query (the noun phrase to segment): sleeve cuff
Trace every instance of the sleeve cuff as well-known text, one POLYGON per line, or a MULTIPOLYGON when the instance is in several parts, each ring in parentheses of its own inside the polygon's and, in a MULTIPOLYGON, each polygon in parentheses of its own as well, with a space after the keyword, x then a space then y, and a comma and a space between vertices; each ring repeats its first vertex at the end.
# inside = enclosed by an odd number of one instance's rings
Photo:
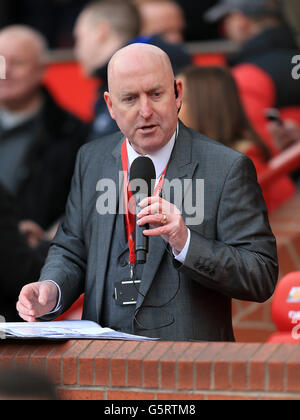
POLYGON ((57 312, 61 309, 61 301, 62 295, 61 290, 59 286, 55 281, 51 280, 47 280, 45 281, 50 282, 54 284, 55 284, 58 290, 59 295, 58 297, 58 301, 56 306, 52 311, 45 315, 45 316, 53 314, 57 312))
POLYGON ((189 248, 191 239, 191 233, 189 229, 188 230, 188 238, 186 243, 183 249, 180 253, 176 252, 176 251, 173 247, 172 251, 174 256, 177 261, 183 264, 184 264, 189 248))

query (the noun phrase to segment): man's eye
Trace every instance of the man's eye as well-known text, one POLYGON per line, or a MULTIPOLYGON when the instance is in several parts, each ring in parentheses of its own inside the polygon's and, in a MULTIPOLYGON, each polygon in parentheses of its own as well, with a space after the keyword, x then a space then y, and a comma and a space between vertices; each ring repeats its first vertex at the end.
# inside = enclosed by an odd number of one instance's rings
POLYGON ((129 103, 133 102, 135 99, 135 97, 133 96, 129 96, 131 97, 126 97, 124 100, 124 102, 129 103))

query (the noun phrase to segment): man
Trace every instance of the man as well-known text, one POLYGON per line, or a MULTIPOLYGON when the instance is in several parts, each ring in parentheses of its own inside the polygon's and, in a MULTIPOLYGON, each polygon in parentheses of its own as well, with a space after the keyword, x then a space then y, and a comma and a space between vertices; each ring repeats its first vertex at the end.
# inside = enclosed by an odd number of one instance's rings
POLYGON ((137 9, 132 2, 121 0, 103 0, 101 1, 95 1, 87 5, 79 16, 76 23, 74 32, 75 40, 75 53, 86 74, 90 76, 96 76, 101 82, 98 99, 95 105, 95 118, 89 139, 93 140, 118 131, 115 121, 111 119, 104 100, 104 93, 107 89, 107 66, 110 59, 116 51, 126 45, 136 42, 142 42, 156 45, 166 51, 171 58, 175 73, 185 66, 190 64, 190 58, 185 52, 181 46, 168 43, 158 36, 151 36, 139 38, 141 27, 141 18, 137 9))
POLYGON ((182 83, 177 80, 174 93, 174 75, 170 61, 165 53, 156 47, 142 44, 133 44, 114 54, 109 66, 109 91, 104 94, 111 115, 118 123, 121 133, 85 145, 79 153, 65 219, 54 242, 41 276, 41 282, 26 286, 21 292, 17 306, 20 316, 28 322, 38 317, 54 318, 67 309, 81 293, 85 292, 83 318, 95 321, 118 330, 170 340, 234 341, 231 314, 231 298, 263 302, 273 294, 278 272, 276 244, 268 223, 266 209, 253 165, 246 157, 190 130, 177 121, 182 99, 182 83), (137 267, 136 278, 141 280, 134 305, 123 305, 114 291, 120 281, 131 278, 129 243, 133 240, 128 235, 129 228, 124 216, 117 208, 117 203, 112 203, 115 211, 105 215, 99 215, 100 183, 110 179, 119 191, 120 186, 119 173, 128 166, 129 173, 132 162, 140 155, 151 157, 155 166, 157 183, 164 179, 163 192, 167 182, 176 179, 181 185, 191 179, 193 200, 199 199, 198 180, 205 179, 204 222, 191 226, 186 226, 188 193, 175 203, 156 195, 140 202, 139 224, 152 226, 143 234, 150 237, 150 248, 146 265, 137 267))
POLYGON ((240 91, 247 91, 247 77, 238 77, 239 71, 243 71, 242 64, 253 64, 266 73, 274 84, 275 90, 275 101, 271 106, 279 108, 289 106, 300 105, 300 84, 292 78, 291 74, 292 70, 292 57, 298 54, 298 48, 292 33, 285 22, 282 6, 279 0, 222 0, 214 7, 209 10, 206 14, 206 19, 211 22, 222 21, 224 25, 225 35, 231 40, 238 44, 239 50, 228 57, 228 64, 235 69, 235 73, 239 81, 240 91))
POLYGON ((25 26, 10 26, 0 31, 0 55, 5 57, 6 65, 6 80, 0 80, 0 180, 16 199, 20 220, 32 220, 45 229, 51 226, 63 214, 75 163, 76 154, 79 148, 83 144, 89 128, 75 117, 58 106, 49 93, 42 85, 46 64, 46 44, 42 36, 34 30, 25 26))
POLYGON ((167 42, 178 44, 183 42, 184 40, 185 19, 183 11, 179 5, 174 0, 135 0, 134 2, 137 6, 140 12, 142 19, 142 24, 141 35, 147 37, 155 35, 159 35, 167 42))

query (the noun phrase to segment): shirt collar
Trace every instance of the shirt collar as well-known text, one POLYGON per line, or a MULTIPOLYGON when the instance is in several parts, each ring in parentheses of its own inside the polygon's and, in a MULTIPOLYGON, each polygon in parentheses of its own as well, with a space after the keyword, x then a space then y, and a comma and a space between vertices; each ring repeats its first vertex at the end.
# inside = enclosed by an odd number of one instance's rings
MULTIPOLYGON (((160 178, 169 162, 175 143, 177 135, 178 129, 178 125, 176 130, 169 142, 162 148, 158 151, 151 154, 145 156, 148 157, 152 160, 156 171, 156 179, 160 179, 160 178)), ((135 159, 141 156, 135 151, 128 140, 126 138, 127 145, 128 163, 129 169, 135 159)))

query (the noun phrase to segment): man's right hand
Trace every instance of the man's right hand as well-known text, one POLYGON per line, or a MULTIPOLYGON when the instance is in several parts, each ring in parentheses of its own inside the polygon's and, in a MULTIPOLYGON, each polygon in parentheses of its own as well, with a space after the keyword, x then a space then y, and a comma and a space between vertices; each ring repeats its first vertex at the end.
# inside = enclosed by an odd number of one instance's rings
POLYGON ((48 314, 53 311, 56 306, 58 301, 59 293, 57 286, 52 282, 45 281, 30 284, 25 286, 20 293, 19 298, 17 305, 17 310, 20 317, 24 320, 28 322, 35 322, 37 318, 44 316, 48 314))

